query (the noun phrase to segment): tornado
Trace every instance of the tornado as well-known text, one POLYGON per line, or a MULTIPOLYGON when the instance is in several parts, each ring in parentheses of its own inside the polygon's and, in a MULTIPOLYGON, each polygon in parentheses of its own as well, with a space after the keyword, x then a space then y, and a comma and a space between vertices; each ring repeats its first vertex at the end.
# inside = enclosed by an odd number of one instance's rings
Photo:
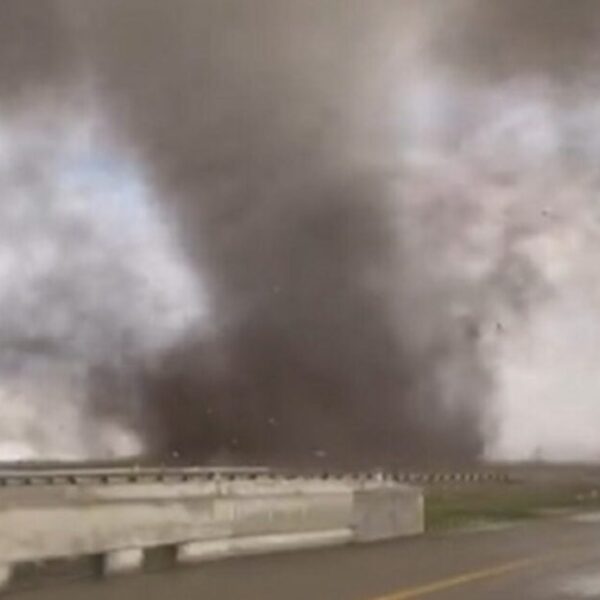
POLYGON ((600 9, 585 0, 565 12, 562 2, 494 1, 222 0, 50 0, 41 7, 31 0, 6 0, 0 8, 0 302, 5 316, 0 331, 0 406, 5 412, 0 458, 143 456, 162 461, 320 466, 463 464, 483 459, 593 458, 599 449, 591 432, 579 437, 572 432, 595 419, 593 357, 598 321, 594 308, 597 211, 593 159, 598 146, 595 69, 600 9))

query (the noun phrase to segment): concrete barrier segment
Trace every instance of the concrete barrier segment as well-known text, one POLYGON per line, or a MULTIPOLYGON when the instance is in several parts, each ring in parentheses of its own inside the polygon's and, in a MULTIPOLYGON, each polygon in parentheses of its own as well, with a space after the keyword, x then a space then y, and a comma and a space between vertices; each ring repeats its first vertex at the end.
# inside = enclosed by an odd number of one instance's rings
POLYGON ((142 570, 144 559, 144 550, 141 548, 128 548, 126 549, 113 550, 104 554, 103 561, 103 574, 108 576, 113 575, 123 575, 142 570))

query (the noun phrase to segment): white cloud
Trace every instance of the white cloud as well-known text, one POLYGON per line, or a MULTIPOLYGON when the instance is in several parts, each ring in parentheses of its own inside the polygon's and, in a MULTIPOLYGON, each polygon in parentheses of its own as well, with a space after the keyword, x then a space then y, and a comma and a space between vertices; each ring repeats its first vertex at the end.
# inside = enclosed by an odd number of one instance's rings
MULTIPOLYGON (((190 328, 206 328, 208 313, 206 292, 186 261, 170 222, 153 199, 151 189, 134 163, 93 132, 97 122, 83 115, 79 119, 58 117, 45 128, 25 120, 0 124, 0 374, 0 459, 110 456, 141 451, 143 441, 122 425, 91 418, 88 370, 102 364, 121 369, 130 360, 147 360, 176 342, 190 328)), ((138 400, 125 394, 120 400, 125 406, 138 400)), ((127 389, 135 396, 134 385, 127 389)))

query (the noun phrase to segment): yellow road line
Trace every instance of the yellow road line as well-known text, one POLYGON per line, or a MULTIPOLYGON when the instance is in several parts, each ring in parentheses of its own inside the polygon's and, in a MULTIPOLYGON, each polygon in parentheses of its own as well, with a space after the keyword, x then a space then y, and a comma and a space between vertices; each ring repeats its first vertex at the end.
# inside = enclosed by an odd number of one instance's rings
POLYGON ((466 573, 440 580, 431 583, 405 589, 388 595, 370 599, 373 600, 405 600, 422 597, 437 592, 460 586, 481 580, 496 577, 521 569, 525 568, 539 561, 541 559, 530 558, 505 563, 479 570, 466 573))

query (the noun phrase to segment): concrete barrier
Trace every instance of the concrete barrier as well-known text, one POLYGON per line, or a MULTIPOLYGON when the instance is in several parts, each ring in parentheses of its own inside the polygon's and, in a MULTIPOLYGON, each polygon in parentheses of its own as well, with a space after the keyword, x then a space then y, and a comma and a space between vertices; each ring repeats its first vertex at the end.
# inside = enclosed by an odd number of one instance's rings
POLYGON ((353 531, 349 528, 335 530, 293 533, 285 534, 271 534, 207 541, 198 541, 181 544, 177 547, 176 560, 183 564, 187 564, 236 556, 266 553, 338 545, 350 542, 353 538, 353 531))
POLYGON ((424 529, 424 501, 422 492, 417 488, 409 486, 391 485, 379 485, 367 484, 357 488, 354 493, 354 513, 353 517, 354 539, 358 542, 368 542, 422 533, 424 529))
POLYGON ((364 542, 423 532, 423 499, 419 489, 387 480, 326 479, 278 479, 259 477, 252 480, 195 480, 171 483, 153 481, 146 483, 107 485, 94 481, 79 485, 44 485, 0 488, 0 587, 8 581, 12 564, 101 554, 104 573, 108 575, 131 572, 142 568, 146 549, 168 546, 174 548, 176 559, 183 563, 249 554, 339 544, 354 541, 364 542))
POLYGON ((127 574, 136 571, 141 570, 144 560, 144 552, 142 548, 131 548, 127 549, 112 550, 104 555, 103 570, 104 574, 111 575, 127 574))

